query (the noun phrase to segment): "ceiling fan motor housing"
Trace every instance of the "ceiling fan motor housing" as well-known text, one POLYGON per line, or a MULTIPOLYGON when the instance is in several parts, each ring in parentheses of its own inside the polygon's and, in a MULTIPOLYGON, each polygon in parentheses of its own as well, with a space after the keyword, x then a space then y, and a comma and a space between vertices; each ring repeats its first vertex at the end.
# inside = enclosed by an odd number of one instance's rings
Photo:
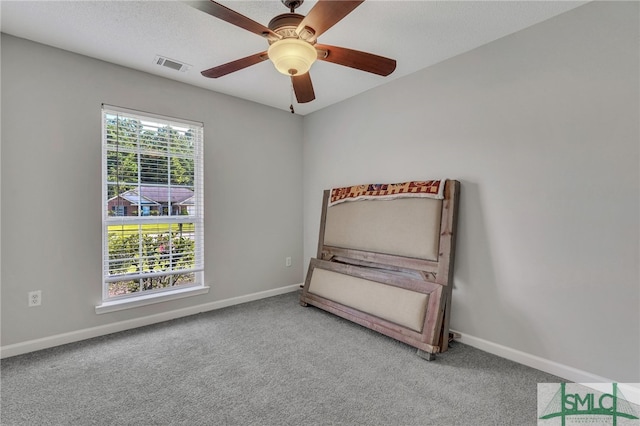
POLYGON ((314 34, 312 29, 305 27, 300 35, 295 31, 305 16, 293 13, 288 13, 276 16, 268 23, 268 28, 283 38, 271 42, 268 51, 268 55, 278 71, 286 75, 291 75, 291 76, 304 74, 309 71, 310 67, 317 58, 317 53, 312 44, 305 40, 314 34))
MULTIPOLYGON (((298 34, 296 30, 300 23, 304 18, 304 16, 296 13, 286 13, 275 16, 269 23, 268 28, 284 38, 298 38, 306 40, 315 34, 312 28, 306 27, 298 34)), ((270 41, 271 44, 274 41, 270 41)))

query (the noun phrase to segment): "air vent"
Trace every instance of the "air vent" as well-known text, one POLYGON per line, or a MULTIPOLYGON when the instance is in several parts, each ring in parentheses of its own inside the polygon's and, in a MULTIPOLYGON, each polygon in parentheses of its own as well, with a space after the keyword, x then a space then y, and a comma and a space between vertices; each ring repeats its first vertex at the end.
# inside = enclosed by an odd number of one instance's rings
POLYGON ((171 59, 157 55, 154 60, 157 65, 165 67, 177 71, 184 72, 191 68, 191 65, 190 65, 171 59))

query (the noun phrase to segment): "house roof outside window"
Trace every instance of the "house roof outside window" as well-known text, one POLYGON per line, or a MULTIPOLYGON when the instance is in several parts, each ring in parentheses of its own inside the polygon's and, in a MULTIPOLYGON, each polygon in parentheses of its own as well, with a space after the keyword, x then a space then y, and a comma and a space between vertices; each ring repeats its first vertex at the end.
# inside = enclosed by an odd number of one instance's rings
POLYGON ((193 201, 194 193, 191 189, 182 187, 176 187, 148 186, 142 185, 142 186, 123 192, 119 196, 134 205, 144 206, 145 205, 149 206, 166 205, 169 203, 174 204, 189 205, 193 205, 193 201))
MULTIPOLYGON (((143 196, 141 196, 136 192, 134 190, 130 190, 120 194, 120 197, 131 203, 132 205, 149 206, 156 206, 161 204, 143 196)), ((115 198, 117 197, 112 197, 115 198)))
MULTIPOLYGON (((146 186, 142 185, 140 188, 140 195, 147 199, 155 201, 157 203, 166 204, 170 202, 172 204, 180 203, 194 196, 194 193, 191 189, 183 187, 178 187, 146 186)), ((131 189, 132 192, 138 193, 138 189, 131 189)))

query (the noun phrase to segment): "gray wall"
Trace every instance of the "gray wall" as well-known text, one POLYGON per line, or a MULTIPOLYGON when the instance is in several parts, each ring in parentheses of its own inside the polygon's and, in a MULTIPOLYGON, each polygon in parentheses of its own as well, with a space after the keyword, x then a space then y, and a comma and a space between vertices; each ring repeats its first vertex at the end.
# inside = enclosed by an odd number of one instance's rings
POLYGON ((2 34, 2 162, 1 166, 2 228, 2 346, 151 315, 296 284, 302 281, 302 119, 286 112, 211 92, 2 34), (97 316, 93 308, 101 302, 101 102, 109 104, 203 122, 205 127, 205 282, 212 287, 208 294, 97 316), (42 307, 27 308, 27 291, 42 289, 42 307), (293 257, 293 267, 285 268, 285 256, 293 257))
POLYGON ((452 328, 477 338, 607 378, 624 382, 640 382, 639 213, 639 47, 638 2, 592 3, 304 118, 304 259, 315 257, 322 189, 359 183, 390 182, 439 177, 455 178, 462 182, 458 246, 453 297, 452 328))

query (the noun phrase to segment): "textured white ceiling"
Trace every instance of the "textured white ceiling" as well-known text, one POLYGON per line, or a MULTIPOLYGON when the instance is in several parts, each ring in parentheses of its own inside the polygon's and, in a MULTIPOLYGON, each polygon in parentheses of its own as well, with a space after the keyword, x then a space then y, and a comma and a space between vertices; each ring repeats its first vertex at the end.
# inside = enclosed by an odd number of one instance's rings
MULTIPOLYGON (((289 78, 277 72, 268 60, 218 79, 209 79, 201 76, 199 71, 266 50, 267 42, 259 36, 220 20, 178 1, 2 1, 0 13, 2 32, 135 69, 289 111, 291 88, 289 78), (193 66, 186 73, 158 66, 153 62, 157 54, 193 66)), ((367 0, 319 38, 319 42, 368 52, 396 59, 398 64, 394 73, 386 78, 317 60, 310 71, 317 99, 307 104, 295 104, 296 113, 304 115, 460 54, 584 4, 587 1, 485 1, 367 0)), ((246 1, 220 0, 222 4, 266 26, 272 17, 289 11, 279 0, 246 1)), ((316 1, 306 0, 296 12, 306 15, 316 1)))

